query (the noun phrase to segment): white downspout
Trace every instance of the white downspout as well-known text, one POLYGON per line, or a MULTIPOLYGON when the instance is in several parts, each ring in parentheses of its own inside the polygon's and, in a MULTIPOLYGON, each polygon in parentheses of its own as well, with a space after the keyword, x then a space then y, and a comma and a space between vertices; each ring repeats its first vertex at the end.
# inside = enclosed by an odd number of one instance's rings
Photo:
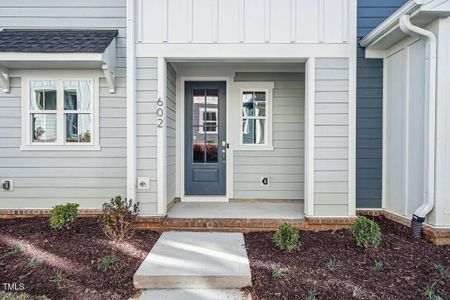
POLYGON ((400 18, 399 26, 401 30, 408 35, 422 38, 427 42, 426 57, 426 65, 428 65, 428 81, 427 98, 425 100, 428 105, 428 121, 426 126, 424 148, 424 189, 423 202, 414 212, 412 221, 412 225, 416 224, 418 233, 416 237, 420 237, 420 233, 421 223, 425 221, 426 216, 430 213, 434 206, 435 198, 435 149, 436 113, 436 95, 437 43, 435 35, 431 32, 422 28, 416 26, 411 23, 409 15, 405 15, 400 18))
POLYGON ((136 68, 135 41, 135 0, 126 0, 126 44, 127 48, 126 53, 127 57, 126 61, 127 73, 127 97, 126 101, 127 105, 127 198, 136 201, 136 186, 137 182, 136 175, 136 117, 135 94, 135 72, 136 68))

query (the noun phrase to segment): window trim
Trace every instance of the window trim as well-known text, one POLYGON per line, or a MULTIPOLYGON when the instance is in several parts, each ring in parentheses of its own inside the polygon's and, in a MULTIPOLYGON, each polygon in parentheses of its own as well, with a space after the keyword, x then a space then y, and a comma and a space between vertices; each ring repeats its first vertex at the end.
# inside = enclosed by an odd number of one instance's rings
MULTIPOLYGON (((20 150, 25 151, 31 150, 42 151, 46 150, 71 151, 96 151, 100 150, 99 139, 99 77, 86 74, 85 73, 79 74, 72 72, 65 74, 58 72, 42 75, 22 76, 22 134, 20 150), (76 111, 64 111, 64 81, 81 81, 91 81, 91 107, 88 113, 91 114, 91 126, 92 134, 90 143, 78 143, 65 141, 65 131, 66 125, 65 118, 65 114, 76 111), (31 81, 41 81, 43 80, 52 80, 56 82, 57 96, 57 108, 54 112, 57 116, 57 140, 53 143, 40 143, 32 141, 32 126, 31 117, 32 113, 30 100, 31 98, 31 90, 30 85, 31 81)), ((75 113, 82 113, 87 112, 79 110, 75 113)))
POLYGON ((237 150, 273 150, 273 94, 274 82, 239 82, 238 104, 239 122, 238 137, 239 135, 239 145, 237 150), (243 132, 242 132, 244 116, 242 116, 242 98, 244 92, 266 92, 266 114, 265 118, 266 122, 266 126, 264 136, 265 144, 244 144, 243 141, 243 132))

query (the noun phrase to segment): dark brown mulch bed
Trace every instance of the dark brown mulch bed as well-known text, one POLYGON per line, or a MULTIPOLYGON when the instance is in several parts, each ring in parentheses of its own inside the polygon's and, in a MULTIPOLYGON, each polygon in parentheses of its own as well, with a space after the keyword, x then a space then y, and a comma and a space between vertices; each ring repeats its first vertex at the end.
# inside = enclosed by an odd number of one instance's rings
MULTIPOLYGON (((160 235, 153 232, 137 231, 132 239, 122 243, 115 247, 113 242, 106 238, 101 229, 98 218, 80 218, 76 220, 70 229, 61 231, 51 230, 48 225, 48 218, 30 218, 28 219, 0 219, 0 283, 16 283, 16 287, 25 286, 23 292, 34 295, 44 295, 52 299, 127 299, 136 292, 133 287, 132 279, 133 275, 160 235), (104 272, 97 269, 98 258, 113 254, 117 259, 117 266, 104 272), (57 269, 64 274, 62 283, 59 289, 51 279, 57 269), (7 252, 16 244, 20 244, 22 252, 1 258, 7 252), (40 259, 42 263, 31 267, 27 266, 30 258, 40 259)), ((4 289, 3 284, 0 289, 4 289)))
POLYGON ((374 218, 380 224, 382 231, 382 243, 378 248, 365 250, 357 247, 354 238, 348 230, 320 232, 301 232, 302 245, 290 253, 279 252, 272 242, 272 233, 250 233, 245 235, 247 251, 249 255, 253 286, 253 299, 305 299, 311 289, 315 287, 318 294, 318 299, 427 299, 423 294, 426 288, 436 282, 438 294, 444 299, 450 299, 450 246, 436 246, 423 240, 415 240, 409 237, 408 228, 383 218, 374 218), (331 271, 325 265, 331 259, 339 260, 340 266, 336 269, 331 271), (283 276, 279 278, 272 278, 272 270, 275 266, 285 271, 283 276), (386 267, 379 272, 372 267, 375 260, 382 261, 386 267), (440 274, 436 269, 436 264, 442 264, 446 269, 448 274, 440 274))

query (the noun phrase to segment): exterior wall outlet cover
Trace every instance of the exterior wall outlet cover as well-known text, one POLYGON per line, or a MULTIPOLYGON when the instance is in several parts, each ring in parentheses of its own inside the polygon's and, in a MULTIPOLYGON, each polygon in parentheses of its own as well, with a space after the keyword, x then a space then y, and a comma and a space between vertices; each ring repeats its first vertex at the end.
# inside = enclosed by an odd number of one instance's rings
POLYGON ((13 184, 13 180, 2 180, 2 189, 5 191, 13 191, 14 187, 13 184))
POLYGON ((150 189, 150 181, 149 177, 138 177, 137 181, 138 183, 137 188, 140 190, 146 190, 150 189))
POLYGON ((261 186, 270 186, 270 184, 269 177, 261 177, 261 186))

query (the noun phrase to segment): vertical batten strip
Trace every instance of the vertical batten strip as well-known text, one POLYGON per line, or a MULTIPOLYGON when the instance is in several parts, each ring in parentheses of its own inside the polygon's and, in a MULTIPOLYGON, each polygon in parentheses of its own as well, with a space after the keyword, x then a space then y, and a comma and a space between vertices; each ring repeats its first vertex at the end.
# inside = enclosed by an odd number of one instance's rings
POLYGON ((296 42, 296 19, 297 15, 296 4, 296 0, 291 0, 290 3, 290 39, 292 43, 296 42))
POLYGON ((138 0, 137 3, 137 42, 142 42, 143 40, 143 10, 144 12, 143 5, 143 0, 138 0))
POLYGON ((218 40, 219 20, 219 9, 218 0, 213 0, 212 5, 212 41, 217 44, 218 40))
POLYGON ((270 25, 271 27, 270 20, 270 12, 271 0, 265 0, 264 4, 265 12, 265 23, 264 21, 265 29, 265 41, 266 43, 270 42, 270 25))
POLYGON ((188 4, 187 17, 187 34, 188 36, 187 40, 190 44, 193 40, 193 0, 188 0, 187 6, 188 4))
POLYGON ((240 0, 239 7, 239 31, 240 29, 239 36, 239 40, 240 42, 244 42, 245 38, 245 0, 240 0))
POLYGON ((324 41, 324 0, 319 0, 318 5, 319 6, 318 11, 318 41, 319 43, 323 43, 324 41))
POLYGON ((408 210, 409 186, 408 173, 409 175, 409 159, 410 155, 409 144, 410 137, 409 122, 409 108, 410 90, 409 86, 410 82, 410 47, 406 47, 406 54, 404 58, 404 64, 405 84, 403 86, 404 91, 403 92, 405 96, 404 109, 405 114, 403 122, 404 130, 403 143, 404 147, 403 168, 403 181, 402 179, 403 186, 403 190, 402 201, 404 201, 403 214, 407 216, 408 210))
POLYGON ((165 0, 163 4, 162 21, 162 40, 163 42, 167 42, 168 40, 168 4, 169 0, 165 0))
POLYGON ((342 42, 348 42, 349 26, 349 1, 347 0, 341 0, 342 14, 342 42))

